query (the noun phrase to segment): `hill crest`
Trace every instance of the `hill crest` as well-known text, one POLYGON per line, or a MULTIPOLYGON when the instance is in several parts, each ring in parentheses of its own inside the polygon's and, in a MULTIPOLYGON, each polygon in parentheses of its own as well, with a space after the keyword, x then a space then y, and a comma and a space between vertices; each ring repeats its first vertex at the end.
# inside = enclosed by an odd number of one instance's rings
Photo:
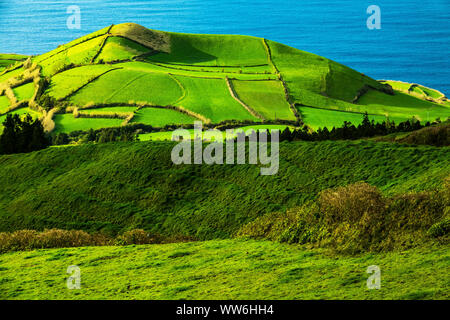
POLYGON ((313 129, 322 126, 340 126, 344 120, 358 122, 366 111, 376 123, 387 120, 403 121, 413 117, 423 121, 432 121, 438 118, 446 119, 450 114, 450 104, 445 98, 433 97, 439 93, 420 85, 405 91, 395 82, 380 82, 334 61, 269 40, 249 36, 227 35, 199 35, 156 31, 131 23, 110 26, 75 40, 45 54, 7 66, 0 74, 0 119, 10 112, 30 112, 44 121, 48 131, 62 132, 81 131, 139 123, 158 128, 192 124, 195 119, 213 124, 236 123, 307 125, 313 129))

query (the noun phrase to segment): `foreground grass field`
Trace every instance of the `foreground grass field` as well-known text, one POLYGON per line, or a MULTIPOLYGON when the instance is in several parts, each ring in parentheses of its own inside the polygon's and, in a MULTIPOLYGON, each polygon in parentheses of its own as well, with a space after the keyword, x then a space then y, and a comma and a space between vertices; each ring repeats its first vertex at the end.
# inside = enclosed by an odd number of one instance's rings
POLYGON ((243 225, 261 215, 299 206, 316 197, 319 192, 325 189, 363 181, 379 188, 387 195, 438 189, 450 172, 450 166, 447 146, 442 148, 361 141, 328 141, 324 142, 296 142, 280 144, 280 165, 278 175, 261 177, 259 165, 173 165, 171 154, 174 142, 158 142, 115 143, 52 148, 28 154, 0 156, 0 220, 0 231, 53 228, 101 231, 114 234, 132 228, 140 228, 166 235, 187 235, 202 240, 230 237, 243 225))
POLYGON ((448 247, 425 247, 407 251, 378 254, 364 254, 352 257, 327 255, 325 251, 281 244, 265 241, 241 240, 225 240, 174 244, 118 247, 93 247, 45 250, 0 254, 0 299, 189 299, 382 299, 450 299, 450 276, 447 271, 450 265, 450 251, 448 247), (81 290, 68 290, 66 284, 69 275, 66 271, 70 265, 79 265, 81 272, 81 290), (381 290, 367 290, 367 280, 371 274, 365 272, 371 264, 381 268, 381 290))

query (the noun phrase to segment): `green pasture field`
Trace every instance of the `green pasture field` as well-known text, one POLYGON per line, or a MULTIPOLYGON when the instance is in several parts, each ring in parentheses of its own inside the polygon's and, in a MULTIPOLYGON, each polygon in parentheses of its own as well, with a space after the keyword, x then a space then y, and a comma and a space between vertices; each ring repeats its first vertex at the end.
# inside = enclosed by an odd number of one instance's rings
MULTIPOLYGON (((156 132, 144 134, 140 134, 139 137, 140 141, 172 141, 172 137, 173 131, 163 131, 161 132, 156 132)), ((230 129, 236 131, 240 129, 246 132, 251 130, 256 131, 279 130, 281 133, 287 126, 293 131, 294 127, 283 125, 253 125, 251 126, 246 126, 234 129, 230 129)), ((222 131, 223 133, 223 139, 232 138, 237 137, 233 133, 231 136, 227 136, 226 131, 222 131)), ((191 141, 195 138, 193 129, 189 129, 191 136, 191 141)), ((209 139, 206 134, 202 133, 202 139, 209 139)))
POLYGON ((89 64, 90 62, 96 55, 100 49, 103 42, 106 36, 100 36, 102 37, 97 37, 77 45, 73 46, 61 51, 55 55, 45 60, 38 62, 42 67, 42 72, 44 76, 49 76, 53 75, 58 72, 63 68, 68 65, 73 64, 77 65, 84 64, 89 64))
POLYGON ((15 54, 0 54, 0 72, 2 72, 5 68, 15 64, 28 58, 28 56, 15 54))
POLYGON ((382 81, 382 83, 384 83, 388 84, 395 90, 400 91, 407 92, 411 86, 411 84, 406 82, 398 81, 386 80, 388 81, 382 81))
MULTIPOLYGON (((161 132, 156 132, 144 134, 140 134, 139 136, 139 140, 142 141, 172 141, 172 136, 173 132, 171 131, 163 131, 161 132)), ((194 130, 187 130, 191 133, 191 137, 194 138, 193 135, 194 130)))
MULTIPOLYGON (((21 116, 25 116, 26 114, 30 114, 33 118, 37 118, 41 116, 42 115, 38 112, 29 108, 19 108, 21 109, 17 109, 7 113, 10 114, 17 114, 21 116)), ((2 123, 6 118, 7 114, 2 114, 4 115, 0 116, 0 123, 2 123)))
POLYGON ((361 73, 333 61, 329 60, 328 62, 330 71, 326 78, 326 92, 327 96, 347 102, 352 102, 364 85, 369 85, 373 88, 379 89, 383 86, 379 82, 368 77, 361 73))
POLYGON ((181 66, 163 63, 139 62, 133 61, 135 62, 127 62, 115 64, 116 67, 123 67, 130 70, 135 70, 145 72, 158 72, 166 74, 178 75, 187 77, 206 78, 216 79, 219 78, 224 79, 227 77, 231 79, 248 80, 277 80, 277 76, 275 74, 265 73, 252 73, 250 70, 254 67, 241 69, 244 73, 237 73, 231 70, 235 68, 211 67, 202 67, 196 68, 192 66, 181 66), (249 71, 246 73, 243 71, 249 71))
MULTIPOLYGON (((220 76, 220 74, 225 73, 229 76, 240 77, 244 74, 265 75, 274 74, 273 69, 269 64, 258 66, 238 67, 216 66, 200 66, 185 64, 171 64, 159 62, 154 62, 150 60, 146 60, 150 63, 169 69, 167 71, 175 73, 179 73, 183 74, 183 71, 202 73, 205 75, 210 74, 210 76, 220 76)), ((193 73, 190 74, 194 75, 193 73)))
POLYGON ((72 114, 56 114, 53 119, 56 125, 55 132, 64 132, 69 133, 75 131, 87 131, 91 129, 97 129, 111 127, 120 127, 124 119, 95 118, 74 118, 72 114))
POLYGON ((19 61, 17 60, 12 60, 0 59, 0 68, 1 68, 0 72, 4 70, 3 69, 11 65, 13 65, 19 61))
POLYGON ((397 92, 394 96, 384 94, 374 90, 369 90, 359 101, 357 106, 359 110, 369 111, 373 109, 373 113, 385 114, 391 117, 401 117, 410 118, 414 116, 422 121, 433 121, 437 118, 446 119, 450 116, 450 107, 425 101, 401 92, 397 92))
MULTIPOLYGON (((384 117, 388 116, 396 121, 405 121, 412 118, 413 116, 422 121, 433 121, 437 118, 446 119, 450 116, 450 110, 449 106, 438 104, 423 100, 413 96, 397 91, 394 96, 388 95, 375 90, 371 90, 359 99, 358 104, 354 104, 343 101, 330 98, 319 94, 315 94, 307 90, 299 89, 302 95, 303 105, 326 109, 360 113, 368 112, 370 114, 379 115, 384 117)), ((328 126, 332 124, 324 122, 321 126, 328 126)))
POLYGON ((165 62, 175 64, 185 64, 211 66, 246 66, 263 65, 268 63, 268 59, 266 51, 263 44, 262 39, 248 36, 222 35, 197 35, 177 33, 167 33, 170 35, 171 47, 171 53, 160 53, 147 58, 152 61, 165 62))
POLYGON ((299 50, 271 41, 267 41, 272 53, 272 58, 274 63, 280 71, 284 79, 287 83, 290 89, 291 95, 298 100, 300 99, 300 95, 297 90, 297 88, 302 88, 316 93, 325 92, 326 90, 326 76, 329 70, 328 60, 319 56, 299 50))
POLYGON ((9 60, 22 61, 28 58, 29 57, 25 55, 15 54, 1 54, 0 52, 0 60, 9 60))
POLYGON ((7 97, 3 95, 4 96, 0 96, 0 114, 5 113, 8 109, 10 106, 10 101, 7 97))
POLYGON ((450 280, 448 271, 450 255, 449 248, 444 246, 426 247, 399 252, 371 254, 361 254, 354 256, 330 256, 321 250, 264 241, 244 240, 224 240, 173 244, 115 247, 92 247, 44 250, 0 254, 0 275, 1 281, 0 296, 4 299, 42 299, 46 300, 67 299, 113 299, 188 300, 192 299, 249 300, 349 299, 368 300, 392 299, 405 300, 439 299, 446 300, 450 298, 448 287, 450 280), (81 271, 81 290, 68 290, 66 284, 68 276, 66 272, 69 265, 78 265, 81 271), (381 271, 381 290, 371 290, 367 288, 368 273, 367 268, 371 265, 377 265, 381 271))
POLYGON ((382 86, 378 82, 356 71, 328 59, 271 41, 267 41, 272 53, 273 61, 280 71, 290 90, 291 95, 296 102, 306 104, 304 97, 307 90, 311 93, 318 94, 326 93, 329 97, 345 101, 351 101, 365 84, 369 84, 376 88, 382 86))
MULTIPOLYGON (((51 77, 51 83, 46 93, 71 105, 82 107, 93 104, 142 104, 160 106, 174 105, 185 108, 214 123, 229 120, 256 120, 247 110, 231 97, 225 82, 227 77, 233 82, 240 99, 267 119, 296 120, 285 99, 284 88, 278 80, 283 79, 290 93, 289 102, 305 107, 311 107, 360 113, 366 112, 383 117, 406 120, 414 116, 424 121, 432 121, 437 118, 446 119, 450 114, 450 102, 438 104, 425 101, 426 97, 440 98, 438 91, 421 86, 414 88, 419 96, 402 93, 409 84, 393 81, 386 81, 398 90, 395 96, 372 90, 364 94, 356 103, 351 103, 365 85, 380 89, 383 84, 360 73, 328 59, 271 41, 253 37, 230 35, 197 35, 150 30, 135 24, 121 24, 112 27, 108 34, 109 27, 66 44, 44 55, 33 57, 33 61, 43 68, 41 76, 51 77), (147 52, 152 54, 142 56, 136 61, 126 61, 147 52), (123 68, 102 75, 111 68, 123 68), (103 62, 114 61, 114 64, 98 64, 103 62), (64 68, 71 68, 59 73, 64 68), (100 75, 98 79, 88 82, 100 75)), ((312 127, 323 126, 331 127, 342 121, 342 117, 325 116, 322 124, 311 120, 312 115, 308 110, 312 127)), ((22 68, 0 76, 0 83, 22 73, 22 68)), ((344 120, 353 122, 354 116, 344 120)), ((0 55, 0 59, 8 60, 6 56, 0 55)), ((158 125, 170 124, 157 121, 158 125)), ((151 118, 141 116, 146 121, 151 118)))
MULTIPOLYGON (((442 97, 442 94, 438 92, 439 91, 420 85, 416 85, 418 86, 414 87, 413 92, 415 92, 424 96, 424 97, 428 96, 434 99, 438 99, 442 97)), ((413 84, 400 81, 393 81, 389 80, 387 81, 383 81, 383 83, 386 83, 390 85, 396 90, 401 91, 407 94, 409 90, 413 84)))
POLYGON ((79 91, 68 100, 77 105, 84 105, 90 102, 97 103, 115 103, 144 102, 148 104, 164 106, 173 103, 182 96, 182 90, 177 83, 168 74, 156 73, 151 73, 126 69, 118 69, 110 72, 102 76, 79 91))
POLYGON ((57 48, 44 54, 34 57, 33 57, 32 61, 42 65, 44 61, 48 65, 47 61, 53 57, 66 51, 69 49, 85 43, 90 40, 95 39, 101 38, 102 36, 106 34, 110 27, 109 26, 102 29, 87 35, 74 40, 66 44, 61 45, 57 48))
POLYGON ((16 96, 18 101, 28 100, 32 98, 34 94, 35 90, 35 87, 33 82, 20 86, 13 89, 15 96, 16 96))
POLYGON ((142 108, 136 112, 136 114, 131 122, 148 124, 154 127, 163 127, 168 124, 192 124, 198 120, 188 115, 171 109, 157 108, 142 108))
POLYGON ((50 86, 46 92, 51 96, 57 99, 62 99, 100 75, 112 69, 112 67, 107 65, 90 65, 71 69, 58 74, 52 77, 51 80, 50 86))
POLYGON ((279 119, 286 120, 296 120, 295 116, 291 110, 284 93, 282 83, 279 81, 233 81, 234 88, 239 98, 245 103, 260 114, 266 119, 273 120, 279 119))
POLYGON ((125 60, 131 59, 136 56, 144 53, 149 52, 149 49, 131 40, 125 38, 119 37, 108 37, 100 55, 96 58, 96 62, 102 61, 106 62, 110 61, 125 60))
POLYGON ((229 119, 229 115, 233 113, 233 118, 239 120, 256 120, 240 103, 233 99, 229 91, 225 80, 219 79, 207 79, 176 76, 176 77, 181 83, 187 95, 180 101, 176 103, 177 106, 181 106, 196 113, 200 114, 215 123, 229 119))
POLYGON ((87 109, 80 109, 79 112, 86 113, 86 114, 105 113, 112 113, 110 114, 119 113, 133 113, 136 111, 137 107, 131 106, 112 106, 110 107, 95 108, 87 109))
POLYGON ((295 127, 284 125, 253 125, 251 126, 246 126, 238 128, 241 129, 245 131, 250 130, 260 131, 261 130, 272 130, 270 131, 277 130, 282 131, 288 127, 289 127, 291 131, 295 129, 295 127))
POLYGON ((429 96, 434 99, 438 99, 442 97, 442 94, 437 91, 430 88, 428 88, 423 86, 419 86, 419 87, 425 94, 425 95, 429 96))
POLYGON ((15 77, 19 75, 24 71, 23 68, 19 68, 11 71, 9 71, 2 75, 0 75, 0 83, 1 83, 5 82, 11 78, 15 77))

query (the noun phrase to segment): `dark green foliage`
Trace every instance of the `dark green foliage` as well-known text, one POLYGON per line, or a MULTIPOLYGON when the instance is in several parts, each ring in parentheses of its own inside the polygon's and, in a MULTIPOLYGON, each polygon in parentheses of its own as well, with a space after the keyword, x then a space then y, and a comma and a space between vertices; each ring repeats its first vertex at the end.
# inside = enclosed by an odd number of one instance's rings
POLYGON ((100 231, 113 234, 132 229, 141 228, 153 234, 168 236, 181 235, 192 236, 200 240, 230 237, 243 225, 264 214, 299 207, 307 201, 315 199, 318 193, 324 189, 351 184, 363 180, 379 188, 386 194, 430 190, 441 185, 443 180, 449 173, 450 161, 447 148, 441 148, 361 141, 296 142, 280 144, 280 168, 278 174, 273 176, 261 176, 259 165, 174 165, 171 160, 171 152, 175 144, 170 142, 152 142, 89 144, 73 147, 51 148, 35 153, 0 157, 0 207, 1 231, 54 228, 83 230, 91 232, 100 231))
POLYGON ((119 128, 109 128, 100 130, 96 135, 92 130, 88 133, 88 141, 95 141, 99 143, 116 142, 120 141, 123 142, 130 142, 139 141, 138 136, 133 130, 132 128, 126 127, 119 128), (96 138, 94 140, 94 133, 96 138))
POLYGON ((53 137, 52 144, 55 145, 65 145, 69 143, 70 142, 69 137, 69 135, 65 133, 58 133, 57 135, 53 137))
POLYGON ((428 230, 428 234, 432 237, 437 238, 447 236, 450 234, 450 219, 447 218, 435 224, 428 230))
POLYGON ((137 245, 169 242, 173 241, 170 239, 164 239, 158 235, 152 235, 141 229, 130 230, 118 236, 114 239, 103 234, 99 233, 90 234, 86 232, 78 230, 67 230, 52 229, 39 232, 32 230, 19 230, 11 233, 5 232, 0 232, 0 253, 15 251, 21 251, 48 248, 66 248, 71 247, 94 246, 128 245, 139 244, 137 245))
POLYGON ((91 129, 86 132, 77 131, 70 133, 72 134, 60 133, 54 135, 52 141, 53 145, 65 145, 69 144, 73 142, 84 143, 90 143, 94 142, 97 143, 120 142, 132 142, 139 141, 138 137, 140 130, 135 128, 134 126, 125 126, 127 127, 112 128, 108 128, 96 130, 91 129))
POLYGON ((445 195, 450 190, 448 184, 441 190, 430 192, 409 193, 386 198, 377 188, 364 183, 357 183, 352 185, 322 191, 316 203, 308 203, 298 208, 288 210, 283 213, 272 213, 261 217, 242 227, 237 235, 241 237, 246 237, 291 243, 310 244, 321 246, 330 247, 338 252, 351 254, 368 251, 386 251, 419 246, 437 237, 442 243, 448 243, 450 225, 448 217, 444 218, 444 209, 449 208, 450 204, 445 195))
POLYGON ((56 107, 57 103, 56 99, 52 97, 47 94, 43 94, 43 95, 39 97, 38 102, 41 107, 48 111, 56 107))
POLYGON ((443 124, 437 125, 438 126, 427 127, 417 131, 413 132, 405 138, 399 140, 399 142, 414 144, 430 145, 437 146, 450 146, 450 122, 448 121, 443 124))
POLYGON ((0 154, 26 153, 43 149, 49 145, 49 142, 46 136, 41 122, 37 119, 33 120, 29 113, 23 120, 18 114, 8 114, 3 124, 4 129, 2 134, 0 137, 0 154))

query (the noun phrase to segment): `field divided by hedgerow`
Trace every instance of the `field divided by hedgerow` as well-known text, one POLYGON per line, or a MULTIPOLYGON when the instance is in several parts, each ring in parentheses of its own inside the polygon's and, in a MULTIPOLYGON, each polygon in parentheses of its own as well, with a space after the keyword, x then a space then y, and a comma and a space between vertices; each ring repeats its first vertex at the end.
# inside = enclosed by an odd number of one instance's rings
POLYGON ((182 64, 212 66, 225 66, 223 67, 266 65, 268 62, 266 52, 263 44, 262 39, 248 36, 218 35, 203 35, 200 37, 196 35, 177 33, 167 33, 170 37, 171 53, 160 53, 149 57, 149 61, 165 62, 175 64, 182 64))
POLYGON ((240 99, 254 110, 260 114, 266 119, 296 120, 295 116, 291 110, 284 94, 282 83, 279 81, 232 81, 235 90, 239 98, 240 99))
POLYGON ((11 253, 0 255, 0 276, 2 283, 0 294, 3 299, 43 299, 48 300, 63 299, 141 299, 150 300, 167 299, 172 300, 209 299, 252 300, 279 299, 283 300, 316 299, 360 299, 364 300, 449 299, 449 293, 446 289, 450 280, 448 272, 449 249, 442 247, 428 247, 400 252, 360 254, 355 256, 331 256, 320 250, 314 250, 267 241, 241 240, 213 241, 155 245, 116 247, 97 247, 39 250, 11 253), (370 275, 366 272, 369 265, 378 265, 382 271, 382 290, 367 290, 367 280, 370 275), (68 290, 66 284, 68 275, 66 271, 68 265, 78 265, 81 269, 81 290, 68 290))
POLYGON ((168 124, 177 124, 175 125, 184 124, 192 124, 199 120, 188 115, 175 110, 162 108, 140 108, 136 113, 132 121, 134 123, 139 123, 148 124, 155 127, 162 127, 168 124))
POLYGON ((73 114, 56 114, 53 119, 56 125, 55 133, 62 132, 84 131, 88 131, 91 129, 98 129, 112 127, 119 127, 123 123, 123 119, 101 118, 74 118, 73 114))
MULTIPOLYGON (((199 119, 216 124, 225 121, 234 123, 245 120, 296 120, 290 105, 345 111, 349 113, 335 113, 324 110, 322 115, 308 115, 301 120, 312 128, 340 126, 342 121, 353 121, 354 114, 367 112, 378 119, 388 116, 392 119, 407 120, 414 116, 422 121, 444 120, 450 116, 450 104, 438 91, 418 85, 411 85, 407 88, 396 81, 379 82, 331 60, 268 40, 254 37, 233 35, 198 35, 150 30, 135 24, 127 23, 108 27, 63 45, 43 55, 32 57, 31 62, 38 65, 41 79, 45 77, 50 82, 43 94, 55 98, 57 106, 70 112, 76 107, 80 109, 105 104, 171 107, 176 106, 199 119), (242 104, 232 97, 232 90, 227 89, 227 81, 233 84, 236 93, 242 104), (392 90, 388 83, 398 90, 392 90)), ((67 125, 67 119, 58 119, 55 130, 59 132, 76 127, 96 126, 102 121, 96 120, 96 124, 83 124, 94 120, 82 118, 69 120, 84 122, 75 126, 67 125), (64 129, 57 126, 66 123, 64 129)), ((174 118, 167 116, 145 124, 158 123, 161 128, 169 124, 188 120, 173 112, 174 118)), ((0 75, 0 85, 4 85, 9 79, 26 73, 24 66, 0 75)), ((27 87, 14 88, 20 99, 30 97, 27 87)), ((23 56, 0 55, 0 61, 27 58, 23 56)), ((153 116, 144 116, 138 121, 150 121, 153 116)), ((44 108, 50 108, 56 105, 49 104, 44 108)))
POLYGON ((31 99, 35 91, 35 87, 33 82, 14 88, 13 91, 19 102, 20 101, 27 100, 31 99))
POLYGON ((108 73, 104 75, 76 93, 76 94, 69 98, 71 102, 77 105, 84 105, 90 102, 95 104, 110 103, 127 103, 131 101, 138 102, 144 102, 151 105, 164 106, 169 105, 179 99, 182 94, 181 88, 169 75, 160 73, 149 73, 132 70, 120 69, 108 73))
POLYGON ((61 51, 47 59, 38 62, 42 69, 42 74, 45 76, 51 76, 55 74, 68 66, 72 64, 77 65, 82 65, 89 64, 93 58, 97 55, 106 36, 101 36, 89 40, 61 51))
POLYGON ((60 99, 65 98, 94 79, 98 77, 108 71, 114 69, 110 66, 106 65, 92 65, 88 66, 84 66, 76 68, 70 69, 66 71, 59 73, 51 78, 51 82, 49 87, 46 94, 48 94, 56 99, 60 99))
POLYGON ((176 76, 176 77, 186 92, 186 96, 180 101, 176 103, 176 105, 192 111, 205 117, 215 123, 217 123, 228 119, 228 114, 233 114, 234 119, 239 120, 256 120, 241 104, 232 98, 226 83, 225 79, 210 79, 176 76))
POLYGON ((119 37, 108 37, 100 54, 96 57, 96 63, 101 61, 106 62, 131 59, 136 56, 149 52, 149 49, 131 40, 125 38, 119 37))
POLYGON ((376 113, 382 114, 384 113, 393 117, 410 117, 414 116, 424 122, 433 121, 437 118, 446 119, 450 116, 450 106, 441 105, 422 100, 410 95, 398 91, 394 96, 384 94, 380 92, 372 90, 370 90, 359 100, 358 105, 355 109, 364 110, 376 110, 376 113))

